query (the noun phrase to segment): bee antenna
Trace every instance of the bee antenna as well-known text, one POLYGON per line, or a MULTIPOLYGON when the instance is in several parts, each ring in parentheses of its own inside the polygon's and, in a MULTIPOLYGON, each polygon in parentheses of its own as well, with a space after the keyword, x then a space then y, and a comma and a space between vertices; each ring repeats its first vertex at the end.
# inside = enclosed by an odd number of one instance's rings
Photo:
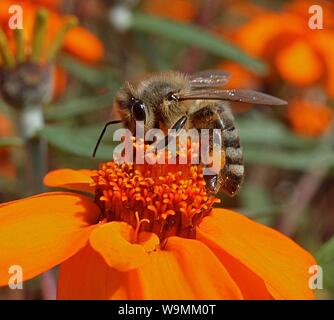
POLYGON ((100 134, 100 135, 96 144, 94 150, 92 154, 92 157, 95 158, 95 156, 101 141, 109 125, 118 124, 116 123, 120 123, 123 121, 121 120, 116 120, 108 122, 107 122, 104 127, 100 134))

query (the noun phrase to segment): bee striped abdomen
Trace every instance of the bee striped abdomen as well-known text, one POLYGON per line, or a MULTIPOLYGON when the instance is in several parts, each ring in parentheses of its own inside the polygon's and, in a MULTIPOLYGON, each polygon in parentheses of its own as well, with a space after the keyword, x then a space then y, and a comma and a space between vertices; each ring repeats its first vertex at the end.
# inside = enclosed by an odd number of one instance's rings
POLYGON ((204 102, 203 107, 192 115, 191 119, 194 127, 198 129, 204 128, 212 130, 219 129, 220 133, 219 135, 214 133, 210 136, 209 151, 212 152, 214 144, 219 144, 219 146, 222 150, 222 156, 226 158, 222 160, 222 165, 219 174, 206 175, 204 178, 206 182, 207 190, 208 194, 215 194, 220 190, 226 193, 230 196, 235 196, 239 189, 243 179, 244 173, 243 158, 242 151, 240 144, 239 136, 234 124, 234 119, 229 107, 226 103, 218 102, 204 102))
POLYGON ((244 174, 243 155, 238 134, 236 129, 234 125, 229 128, 225 130, 222 130, 222 141, 226 156, 224 169, 222 167, 220 178, 221 187, 224 192, 231 196, 236 195, 238 191, 243 180, 244 174))

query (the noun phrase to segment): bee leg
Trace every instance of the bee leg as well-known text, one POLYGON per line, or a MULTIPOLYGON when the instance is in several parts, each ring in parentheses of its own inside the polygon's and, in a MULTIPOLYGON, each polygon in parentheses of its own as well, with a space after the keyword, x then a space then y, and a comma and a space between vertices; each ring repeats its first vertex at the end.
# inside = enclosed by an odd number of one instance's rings
MULTIPOLYGON (((211 134, 209 142, 209 152, 212 152, 215 143, 221 147, 222 165, 219 173, 211 172, 213 174, 204 175, 204 179, 206 183, 206 189, 209 194, 216 194, 220 190, 232 197, 236 195, 238 192, 243 179, 244 172, 243 157, 238 134, 234 124, 233 116, 228 106, 224 103, 220 103, 208 104, 193 114, 191 119, 193 127, 200 129, 221 129, 221 133, 217 135, 211 134)), ((210 168, 206 168, 210 172, 210 168)))
MULTIPOLYGON (((160 140, 157 144, 156 148, 158 151, 168 146, 169 143, 174 139, 175 139, 175 135, 169 135, 169 134, 165 136, 165 138, 160 140)), ((186 116, 182 116, 173 126, 171 129, 174 129, 176 132, 176 134, 183 128, 187 121, 187 117, 186 116)))

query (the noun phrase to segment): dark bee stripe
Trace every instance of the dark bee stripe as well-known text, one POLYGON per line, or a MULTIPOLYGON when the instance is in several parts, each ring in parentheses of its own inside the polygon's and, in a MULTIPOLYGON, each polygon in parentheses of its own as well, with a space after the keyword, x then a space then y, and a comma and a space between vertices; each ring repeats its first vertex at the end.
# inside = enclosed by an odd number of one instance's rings
POLYGON ((216 127, 218 128, 222 128, 225 132, 226 130, 229 131, 235 129, 234 122, 232 118, 230 118, 230 116, 227 112, 223 112, 220 116, 219 120, 216 121, 219 122, 216 127))
POLYGON ((226 159, 226 164, 229 165, 229 164, 236 165, 242 165, 243 163, 243 158, 242 151, 240 147, 236 148, 232 147, 228 147, 225 149, 226 159))
POLYGON ((227 130, 223 130, 222 134, 223 136, 223 141, 225 149, 226 159, 226 163, 224 167, 221 172, 221 186, 222 190, 231 196, 233 196, 237 194, 242 183, 244 175, 243 157, 242 150, 240 147, 240 140, 237 131, 234 126, 227 130))
POLYGON ((240 147, 240 142, 238 134, 236 129, 233 127, 232 129, 228 130, 223 130, 222 133, 224 144, 225 148, 231 147, 236 148, 240 147))

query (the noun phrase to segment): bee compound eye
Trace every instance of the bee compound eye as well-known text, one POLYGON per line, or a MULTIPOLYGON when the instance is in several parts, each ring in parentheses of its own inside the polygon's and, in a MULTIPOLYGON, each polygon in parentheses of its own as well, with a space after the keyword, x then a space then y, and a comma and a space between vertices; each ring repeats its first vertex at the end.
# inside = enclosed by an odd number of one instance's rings
POLYGON ((145 121, 146 119, 146 109, 145 105, 142 101, 138 100, 135 100, 132 106, 132 112, 134 116, 134 118, 138 121, 145 121))
POLYGON ((178 97, 175 93, 171 92, 169 93, 168 93, 167 97, 166 97, 168 101, 178 101, 178 97))

